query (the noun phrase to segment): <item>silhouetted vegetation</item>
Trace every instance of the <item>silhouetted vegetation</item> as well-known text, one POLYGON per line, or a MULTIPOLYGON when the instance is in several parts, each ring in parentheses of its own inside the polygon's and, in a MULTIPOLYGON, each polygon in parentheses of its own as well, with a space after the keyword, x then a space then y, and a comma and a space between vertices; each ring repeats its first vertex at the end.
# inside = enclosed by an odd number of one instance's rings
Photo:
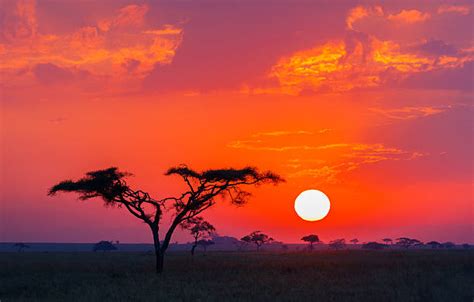
MULTIPOLYGON (((180 225, 185 229, 188 229, 193 237, 194 238, 194 242, 191 249, 191 254, 194 255, 195 249, 198 245, 203 245, 207 240, 214 231, 215 233, 215 229, 213 225, 206 221, 201 217, 194 217, 184 222, 180 225)), ((207 250, 207 245, 206 248, 207 250)))
POLYGON ((300 239, 303 241, 308 242, 310 246, 310 250, 314 249, 313 248, 313 244, 315 243, 319 243, 320 241, 319 237, 318 236, 314 234, 310 234, 310 235, 305 236, 300 239))
POLYGON ((197 245, 203 248, 204 252, 206 252, 208 247, 213 245, 216 243, 213 240, 209 239, 202 239, 197 242, 197 245))
POLYGON ((109 241, 101 241, 95 244, 94 243, 93 250, 94 252, 99 251, 108 251, 117 250, 117 247, 113 245, 113 243, 109 241))
POLYGON ((386 248, 387 246, 388 245, 376 242, 369 242, 362 245, 362 248, 367 249, 376 250, 380 250, 386 248))
POLYGON ((148 225, 152 233, 156 260, 156 272, 159 273, 163 271, 164 256, 169 246, 173 233, 178 226, 197 216, 217 203, 217 197, 228 198, 232 204, 243 205, 247 201, 251 194, 241 188, 244 186, 271 183, 275 184, 284 181, 281 177, 269 171, 261 173, 256 168, 248 167, 241 169, 218 169, 199 172, 193 170, 184 165, 171 168, 164 175, 177 175, 184 181, 186 189, 180 196, 157 199, 153 198, 145 191, 132 189, 125 180, 131 173, 121 172, 116 166, 107 169, 88 172, 84 177, 76 181, 66 180, 54 185, 49 191, 49 195, 54 195, 58 192, 73 192, 78 193, 81 200, 86 200, 97 197, 101 197, 106 206, 117 206, 126 208, 133 216, 141 220, 148 225), (160 225, 163 212, 168 209, 174 211, 173 219, 161 242, 159 235, 160 225))
POLYGON ((384 242, 386 243, 384 244, 393 244, 393 240, 390 238, 385 238, 381 240, 384 242))
POLYGON ((337 239, 329 242, 329 247, 333 249, 342 249, 346 247, 346 244, 345 239, 337 239))
POLYGON ((436 241, 429 241, 431 242, 427 242, 426 245, 429 246, 434 249, 436 248, 440 248, 441 247, 441 243, 440 243, 436 241))
POLYGON ((15 243, 14 246, 15 247, 18 249, 18 252, 22 252, 24 249, 29 248, 30 248, 30 246, 24 243, 20 242, 19 243, 15 243))
POLYGON ((354 238, 355 239, 351 239, 350 242, 355 245, 360 241, 358 239, 354 238))
POLYGON ((442 249, 443 248, 450 249, 455 247, 455 244, 452 242, 445 242, 441 244, 442 249))
POLYGON ((207 251, 208 257, 194 257, 192 270, 189 266, 189 252, 168 252, 166 263, 166 279, 156 275, 150 263, 154 258, 154 254, 113 252, 105 257, 100 253, 0 253, 0 294, 2 301, 225 301, 330 301, 334 302, 359 301, 403 301, 460 302, 472 300, 472 290, 474 250, 463 250, 432 249, 390 250, 384 251, 360 250, 319 251, 312 253, 285 252, 249 253, 207 251))
POLYGON ((248 243, 252 243, 256 245, 258 251, 263 244, 266 244, 271 242, 275 240, 274 239, 263 233, 259 231, 254 231, 254 232, 241 238, 241 241, 248 243))
POLYGON ((399 237, 401 238, 397 238, 397 240, 396 245, 403 248, 408 248, 422 244, 422 242, 416 239, 412 239, 407 237, 399 237))

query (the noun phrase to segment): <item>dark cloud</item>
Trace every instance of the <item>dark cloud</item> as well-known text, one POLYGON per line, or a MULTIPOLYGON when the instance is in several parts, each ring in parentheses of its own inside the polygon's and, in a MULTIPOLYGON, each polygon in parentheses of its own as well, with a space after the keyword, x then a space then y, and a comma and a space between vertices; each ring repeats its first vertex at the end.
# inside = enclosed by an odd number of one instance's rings
POLYGON ((474 86, 474 61, 468 61, 461 68, 443 69, 415 74, 414 74, 404 80, 399 84, 401 87, 415 89, 440 89, 455 90, 472 91, 474 86))
MULTIPOLYGON (((318 42, 345 35, 345 25, 343 21, 347 10, 351 7, 352 3, 287 3, 281 2, 270 5, 264 1, 233 2, 227 1, 216 3, 202 1, 197 4, 185 2, 178 5, 166 5, 160 8, 163 15, 173 16, 180 15, 185 21, 183 42, 177 50, 172 64, 166 66, 158 63, 143 84, 146 89, 163 91, 170 90, 196 90, 205 91, 217 89, 238 89, 243 83, 254 83, 266 77, 273 64, 282 56, 311 46, 318 42)), ((150 18, 158 12, 150 10, 150 18)))
POLYGON ((73 70, 59 67, 51 63, 45 63, 43 64, 38 64, 33 67, 32 71, 39 83, 44 85, 48 85, 65 84, 70 83, 74 81, 86 79, 89 75, 89 73, 85 71, 73 70))
POLYGON ((434 39, 426 41, 420 44, 415 47, 414 48, 415 51, 418 51, 428 55, 440 56, 443 55, 453 56, 457 54, 458 50, 454 46, 447 43, 441 40, 432 40, 434 39))

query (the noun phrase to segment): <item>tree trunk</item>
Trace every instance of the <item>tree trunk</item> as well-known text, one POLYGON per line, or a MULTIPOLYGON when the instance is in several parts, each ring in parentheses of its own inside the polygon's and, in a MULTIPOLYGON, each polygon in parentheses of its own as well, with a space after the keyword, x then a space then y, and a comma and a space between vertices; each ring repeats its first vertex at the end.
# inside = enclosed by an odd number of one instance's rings
POLYGON ((192 247, 191 251, 191 255, 194 256, 195 249, 197 246, 195 243, 192 247))
POLYGON ((161 251, 157 251, 159 252, 155 252, 156 256, 156 272, 157 274, 161 274, 163 272, 164 260, 164 253, 161 253, 161 251))
POLYGON ((161 251, 160 244, 158 230, 159 229, 151 227, 152 230, 154 242, 154 247, 156 259, 156 273, 160 275, 163 271, 164 259, 164 252, 161 251))

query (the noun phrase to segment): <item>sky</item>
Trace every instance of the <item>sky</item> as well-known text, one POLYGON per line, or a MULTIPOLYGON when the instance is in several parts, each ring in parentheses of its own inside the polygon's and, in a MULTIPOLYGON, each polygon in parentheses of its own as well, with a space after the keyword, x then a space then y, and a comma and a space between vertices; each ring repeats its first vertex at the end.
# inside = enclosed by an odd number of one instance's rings
MULTIPOLYGON (((153 242, 148 228, 123 209, 105 208, 100 200, 78 201, 74 193, 47 197, 48 188, 61 180, 81 177, 85 172, 115 166, 135 174, 128 182, 158 198, 176 195, 186 188, 178 178, 163 175, 169 167, 185 163, 196 170, 252 166, 276 172, 286 179, 286 183, 250 189, 253 195, 248 204, 240 208, 221 200, 203 215, 223 235, 241 237, 257 229, 282 242, 299 242, 302 236, 315 233, 324 241, 340 238, 368 241, 405 236, 419 239, 473 243, 473 71, 474 57, 472 1, 208 1, 59 1, 1 0, 0 21, 0 241, 53 242, 91 242, 114 239, 123 242, 153 242), (316 222, 303 221, 294 211, 294 199, 305 189, 320 189, 332 200, 328 217, 316 222)), ((179 229, 171 241, 187 242, 191 237, 179 229)), ((163 218, 163 229, 170 221, 170 212, 163 218)))

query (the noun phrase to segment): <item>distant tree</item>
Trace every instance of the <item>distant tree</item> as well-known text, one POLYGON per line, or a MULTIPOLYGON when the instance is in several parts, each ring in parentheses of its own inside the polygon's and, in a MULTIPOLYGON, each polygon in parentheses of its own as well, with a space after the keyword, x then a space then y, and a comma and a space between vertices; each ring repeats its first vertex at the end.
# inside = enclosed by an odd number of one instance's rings
POLYGON ((441 244, 441 247, 445 248, 450 249, 455 247, 455 244, 452 242, 445 242, 441 244))
POLYGON ((22 252, 24 250, 22 249, 30 248, 30 246, 22 242, 18 242, 20 243, 16 243, 15 242, 14 247, 17 247, 18 248, 18 252, 22 252))
POLYGON ((99 251, 106 251, 117 250, 117 247, 113 245, 114 244, 110 241, 101 241, 95 244, 94 243, 93 250, 94 252, 99 251))
POLYGON ((346 244, 345 239, 337 239, 329 242, 329 247, 333 249, 341 249, 345 248, 346 244))
POLYGON ((195 217, 216 204, 218 198, 223 199, 229 198, 234 205, 243 205, 247 201, 251 194, 243 190, 243 186, 271 183, 276 184, 284 181, 281 177, 269 171, 261 173, 256 168, 248 167, 241 169, 220 169, 197 172, 184 165, 171 168, 164 175, 176 175, 182 178, 187 188, 179 197, 169 197, 158 200, 151 197, 147 192, 132 189, 124 180, 132 174, 120 171, 115 167, 89 172, 82 178, 76 181, 66 180, 54 185, 49 191, 49 195, 54 195, 59 192, 77 192, 81 201, 97 197, 102 198, 106 206, 116 206, 126 208, 132 215, 141 220, 149 226, 153 236, 154 248, 156 259, 156 272, 160 274, 163 270, 164 256, 175 229, 184 222, 195 217), (161 219, 165 210, 170 210, 174 212, 170 226, 165 232, 164 240, 160 240, 159 234, 161 219))
POLYGON ((470 249, 471 246, 469 245, 471 244, 465 243, 461 245, 463 246, 462 247, 465 249, 470 249))
POLYGON ((254 232, 241 238, 241 241, 248 243, 252 243, 256 245, 258 251, 262 245, 272 242, 274 239, 263 233, 259 231, 254 231, 254 232))
POLYGON ((441 244, 439 242, 435 241, 431 241, 427 243, 426 244, 426 245, 431 247, 433 249, 442 247, 441 246, 441 244))
POLYGON ((416 248, 421 248, 425 247, 425 244, 423 242, 419 242, 417 243, 416 243, 412 246, 416 248))
POLYGON ((208 247, 215 244, 215 242, 213 240, 209 239, 202 239, 197 242, 197 245, 203 248, 204 252, 206 252, 208 247))
POLYGON ((206 221, 202 217, 194 217, 186 221, 181 224, 182 228, 189 230, 194 239, 194 242, 192 246, 191 253, 194 256, 195 249, 198 245, 199 241, 203 240, 208 239, 213 232, 215 232, 215 229, 213 225, 206 221))
POLYGON ((310 250, 313 250, 313 244, 315 243, 319 243, 320 241, 318 236, 314 234, 310 234, 310 235, 305 236, 301 238, 302 241, 309 242, 310 250))
POLYGON ((422 244, 422 242, 416 239, 413 239, 405 237, 399 237, 401 238, 397 238, 397 240, 396 245, 400 247, 407 248, 413 247, 413 246, 417 245, 422 244))
POLYGON ((386 243, 384 244, 393 244, 393 240, 390 238, 385 238, 381 240, 384 242, 386 243))
POLYGON ((236 246, 238 251, 241 251, 245 249, 249 243, 250 242, 242 241, 244 240, 240 240, 237 242, 232 243, 236 246))
POLYGON ((349 241, 351 242, 351 243, 355 245, 359 242, 359 240, 355 238, 349 241))
POLYGON ((362 245, 362 248, 367 249, 378 250, 386 248, 388 245, 376 242, 369 242, 362 245))

